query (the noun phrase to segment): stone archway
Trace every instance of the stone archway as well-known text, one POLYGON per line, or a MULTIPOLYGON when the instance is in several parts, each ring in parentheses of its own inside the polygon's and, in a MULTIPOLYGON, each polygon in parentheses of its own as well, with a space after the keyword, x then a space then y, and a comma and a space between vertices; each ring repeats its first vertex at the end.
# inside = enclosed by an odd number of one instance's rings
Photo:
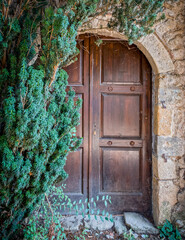
MULTIPOLYGON (((135 44, 142 52, 145 55, 149 62, 155 75, 171 72, 174 70, 174 65, 171 57, 169 53, 163 44, 158 37, 154 34, 150 34, 150 35, 144 37, 139 40, 139 41, 135 42, 135 44)), ((94 34, 117 38, 124 40, 128 40, 127 39, 124 35, 117 32, 106 29, 101 29, 96 28, 92 29, 85 29, 79 31, 79 34, 89 33, 94 34)))
MULTIPOLYGON (((174 66, 172 58, 168 50, 156 34, 150 34, 136 42, 137 47, 141 50, 148 60, 152 68, 153 72, 153 125, 152 129, 153 135, 152 163, 153 167, 152 201, 153 217, 156 225, 160 224, 166 219, 170 220, 173 208, 177 202, 177 196, 178 188, 174 181, 176 178, 176 167, 175 162, 170 159, 178 154, 174 151, 173 142, 174 140, 171 136, 172 112, 166 105, 165 100, 162 100, 162 92, 165 88, 165 80, 163 83, 162 81, 169 78, 169 76, 173 75, 174 70, 174 66)), ((125 36, 115 31, 108 30, 107 28, 102 28, 102 22, 100 20, 85 28, 80 30, 79 34, 87 33, 101 35, 127 40, 125 36)))

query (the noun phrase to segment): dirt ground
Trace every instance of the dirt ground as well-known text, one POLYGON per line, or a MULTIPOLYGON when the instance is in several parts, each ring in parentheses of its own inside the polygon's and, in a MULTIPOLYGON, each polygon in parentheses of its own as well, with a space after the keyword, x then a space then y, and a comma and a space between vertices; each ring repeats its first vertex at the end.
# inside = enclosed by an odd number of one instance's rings
POLYGON ((142 239, 151 240, 157 240, 161 238, 158 236, 142 234, 138 234, 134 233, 130 235, 133 237, 127 237, 127 238, 122 235, 122 236, 117 234, 114 230, 99 231, 91 230, 85 230, 84 232, 84 227, 81 227, 79 231, 77 232, 65 231, 66 236, 66 240, 82 239, 83 240, 98 240, 96 239, 104 240, 111 239, 122 240, 126 239, 131 240, 138 239, 138 240, 142 239))

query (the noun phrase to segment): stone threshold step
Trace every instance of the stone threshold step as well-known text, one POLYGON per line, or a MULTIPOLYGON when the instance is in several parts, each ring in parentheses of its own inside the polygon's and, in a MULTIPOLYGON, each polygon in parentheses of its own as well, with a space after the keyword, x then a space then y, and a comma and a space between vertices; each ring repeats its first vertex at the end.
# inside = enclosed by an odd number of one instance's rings
POLYGON ((97 217, 97 221, 93 215, 89 216, 91 217, 85 216, 84 219, 81 215, 75 216, 64 216, 61 221, 62 221, 62 225, 65 230, 76 231, 78 231, 81 225, 88 229, 103 231, 111 229, 113 229, 120 235, 126 232, 130 229, 132 229, 135 233, 144 234, 151 234, 155 235, 159 233, 159 230, 153 226, 153 224, 140 214, 132 212, 126 212, 121 216, 117 216, 113 217, 114 222, 108 221, 106 220, 102 221, 98 215, 97 217))

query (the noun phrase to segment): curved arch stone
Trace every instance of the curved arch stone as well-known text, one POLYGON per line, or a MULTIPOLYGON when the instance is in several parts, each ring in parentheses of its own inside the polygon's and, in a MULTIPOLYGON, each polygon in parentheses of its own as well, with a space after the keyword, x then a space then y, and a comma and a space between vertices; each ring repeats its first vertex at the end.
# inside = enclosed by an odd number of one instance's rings
POLYGON ((150 63, 155 74, 171 72, 174 70, 174 66, 173 62, 169 53, 162 42, 161 42, 155 34, 151 34, 149 35, 148 35, 139 40, 136 44, 146 57, 150 63))
MULTIPOLYGON (((162 42, 161 42, 155 34, 151 34, 142 38, 138 41, 135 43, 138 47, 141 50, 148 60, 154 72, 154 74, 157 74, 171 72, 174 70, 174 66, 173 62, 169 53, 162 42)), ((103 29, 97 28, 94 28, 90 29, 80 30, 79 33, 80 34, 88 33, 101 35, 127 40, 127 38, 122 34, 121 33, 104 28, 103 29)))

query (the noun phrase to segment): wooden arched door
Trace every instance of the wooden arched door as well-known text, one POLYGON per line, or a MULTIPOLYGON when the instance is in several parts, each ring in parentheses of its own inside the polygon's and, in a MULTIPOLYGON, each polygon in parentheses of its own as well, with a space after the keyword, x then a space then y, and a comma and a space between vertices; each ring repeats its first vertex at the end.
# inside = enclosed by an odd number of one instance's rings
MULTIPOLYGON (((83 98, 83 106, 81 112, 81 123, 77 130, 78 135, 83 137, 83 145, 75 152, 69 154, 65 169, 69 173, 69 177, 66 182, 67 186, 67 192, 72 199, 76 200, 105 195, 111 196, 112 202, 108 210, 113 213, 118 214, 128 211, 135 211, 145 213, 150 212, 151 193, 150 195, 151 181, 151 98, 150 94, 151 90, 151 69, 149 64, 145 57, 138 49, 135 45, 129 46, 126 41, 104 37, 98 37, 98 39, 102 39, 102 44, 98 47, 96 43, 97 37, 87 35, 79 38, 78 43, 80 51, 78 61, 66 68, 69 75, 69 85, 75 89, 77 96, 83 98)), ((100 203, 99 208, 103 208, 100 203)))

